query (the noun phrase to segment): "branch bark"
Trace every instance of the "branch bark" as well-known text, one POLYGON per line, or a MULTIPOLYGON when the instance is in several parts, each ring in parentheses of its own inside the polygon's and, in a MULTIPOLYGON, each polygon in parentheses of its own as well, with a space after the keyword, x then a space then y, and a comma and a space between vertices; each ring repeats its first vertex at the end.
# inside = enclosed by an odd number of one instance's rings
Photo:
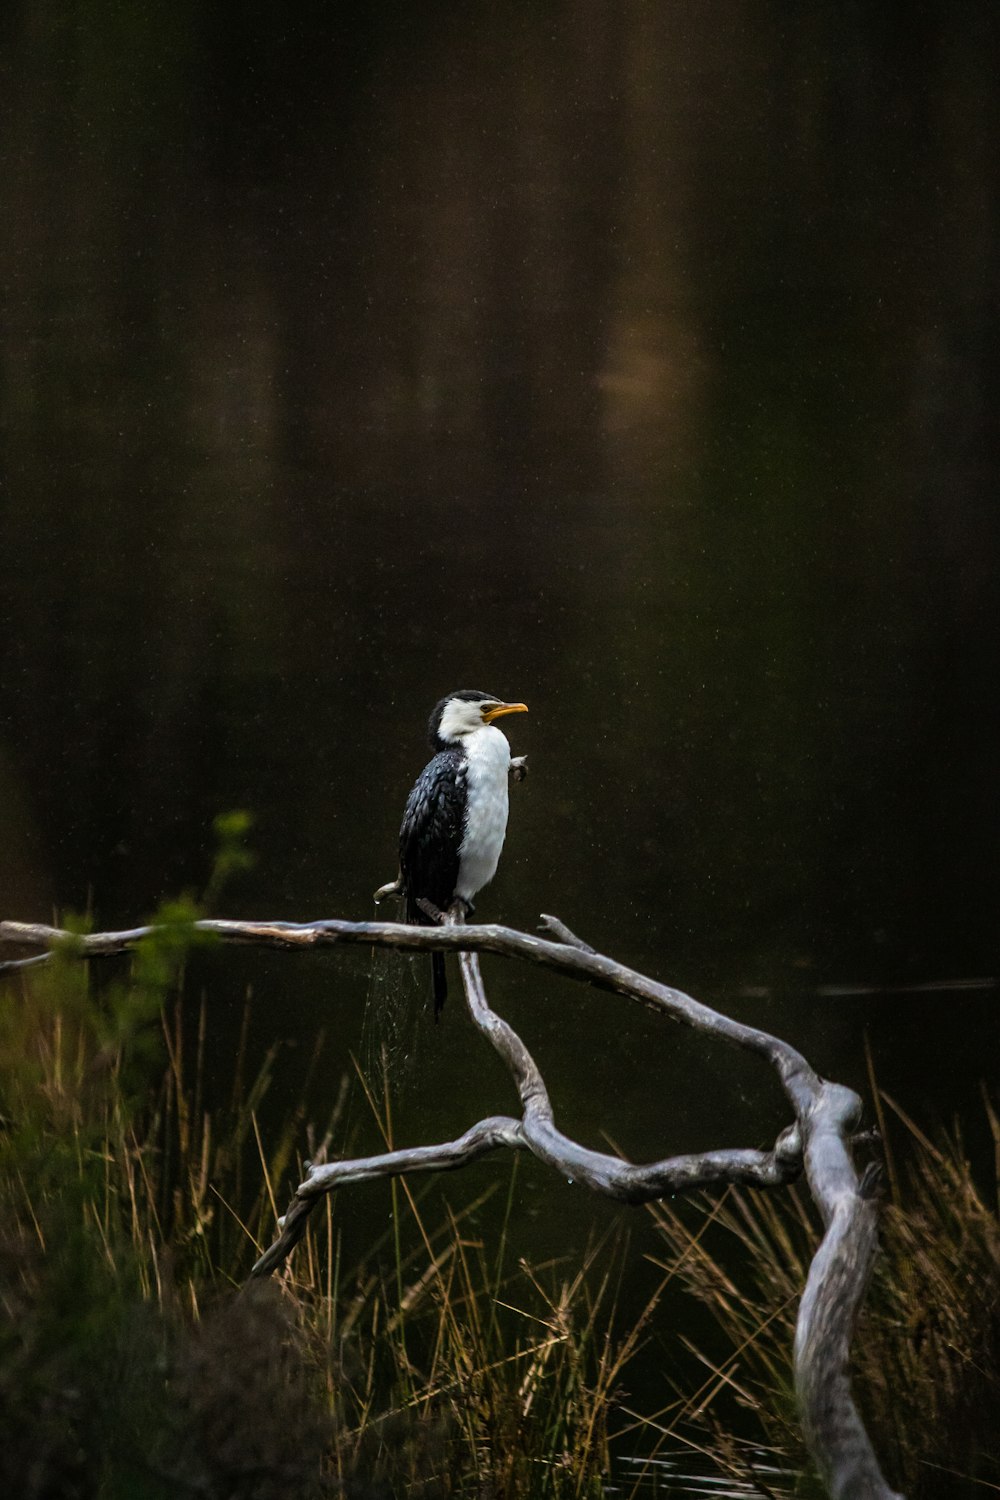
MULTIPOLYGON (((798 1051, 779 1038, 734 1020, 591 949, 555 917, 543 917, 542 925, 554 941, 495 925, 465 925, 454 911, 440 927, 421 927, 382 922, 254 923, 207 918, 192 925, 222 940, 288 949, 356 943, 412 950, 458 952, 466 1000, 474 1023, 507 1065, 520 1097, 522 1117, 492 1116, 476 1123, 457 1140, 309 1167, 280 1226, 279 1237, 254 1266, 252 1276, 268 1275, 282 1264, 303 1235, 312 1206, 326 1193, 359 1181, 424 1171, 453 1170, 499 1148, 527 1150, 564 1176, 616 1201, 632 1204, 718 1182, 778 1186, 804 1170, 826 1230, 812 1262, 799 1311, 793 1353, 796 1389, 806 1438, 832 1500, 903 1500, 885 1481, 851 1393, 848 1368, 851 1337, 877 1248, 877 1194, 870 1174, 859 1184, 851 1153, 851 1138, 860 1118, 861 1100, 850 1089, 822 1080, 798 1051), (559 1131, 543 1077, 520 1036, 489 1006, 477 957, 482 951, 517 958, 636 1001, 682 1024, 762 1056, 777 1072, 795 1117, 769 1151, 725 1149, 637 1165, 582 1146, 559 1131)), ((153 929, 146 927, 78 937, 51 927, 0 921, 0 942, 50 951, 59 945, 85 958, 133 949, 153 929)))

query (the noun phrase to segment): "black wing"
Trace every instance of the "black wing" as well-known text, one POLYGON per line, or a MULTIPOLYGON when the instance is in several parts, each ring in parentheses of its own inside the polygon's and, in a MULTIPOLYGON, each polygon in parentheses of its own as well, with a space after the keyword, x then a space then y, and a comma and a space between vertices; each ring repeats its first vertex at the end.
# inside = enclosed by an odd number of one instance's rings
POLYGON ((466 792, 466 769, 464 757, 457 750, 446 750, 436 754, 421 773, 408 798, 400 831, 400 864, 407 905, 407 920, 426 924, 428 919, 415 902, 422 898, 444 911, 453 900, 459 869, 459 850, 463 836, 466 792))

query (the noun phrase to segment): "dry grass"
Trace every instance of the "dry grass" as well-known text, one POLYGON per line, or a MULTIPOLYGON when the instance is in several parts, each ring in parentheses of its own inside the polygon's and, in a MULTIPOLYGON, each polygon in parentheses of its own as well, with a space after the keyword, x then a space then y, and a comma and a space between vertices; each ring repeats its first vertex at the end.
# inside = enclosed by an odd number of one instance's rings
MULTIPOLYGON (((994 1495, 1000 1488, 1000 1228, 995 1180, 986 1193, 975 1177, 957 1132, 933 1143, 890 1099, 880 1097, 902 1131, 897 1153, 888 1163, 892 1194, 885 1208, 881 1234, 882 1250, 856 1339, 855 1385, 869 1430, 892 1481, 913 1500, 994 1495)), ((765 1496, 773 1492, 748 1462, 734 1431, 767 1449, 780 1467, 801 1475, 795 1494, 822 1494, 811 1478, 795 1412, 790 1354, 798 1300, 820 1227, 801 1188, 781 1197, 732 1188, 718 1200, 703 1199, 696 1205, 658 1204, 651 1209, 667 1251, 657 1264, 681 1281, 706 1310, 712 1326, 694 1352, 705 1374, 679 1391, 676 1403, 658 1419, 660 1444, 682 1433, 712 1454, 721 1469, 765 1496)), ((988 1103, 988 1116, 1000 1161, 1000 1129, 988 1103)))
MULTIPOLYGON (((609 1465, 608 1422, 649 1314, 618 1335, 618 1293, 626 1247, 617 1238, 594 1244, 581 1261, 533 1267, 511 1255, 509 1228, 516 1184, 512 1173, 498 1239, 488 1244, 471 1228, 484 1200, 429 1215, 407 1180, 391 1184, 393 1231, 350 1266, 345 1261, 334 1200, 328 1199, 282 1280, 241 1293, 235 1284, 273 1229, 280 1184, 302 1171, 293 1154, 306 1123, 293 1116, 266 1153, 257 1113, 269 1086, 271 1056, 246 1084, 244 1047, 237 1052, 230 1105, 209 1110, 204 1100, 205 1009, 185 1039, 180 1001, 184 914, 178 911, 165 947, 141 955, 128 978, 99 985, 72 954, 6 983, 0 1015, 0 1310, 0 1475, 3 1491, 29 1497, 218 1495, 252 1500, 339 1495, 598 1496, 609 1465)), ((340 1104, 309 1154, 319 1156, 339 1127, 340 1104)), ((388 1142, 392 1126, 386 1102, 368 1096, 388 1142)))

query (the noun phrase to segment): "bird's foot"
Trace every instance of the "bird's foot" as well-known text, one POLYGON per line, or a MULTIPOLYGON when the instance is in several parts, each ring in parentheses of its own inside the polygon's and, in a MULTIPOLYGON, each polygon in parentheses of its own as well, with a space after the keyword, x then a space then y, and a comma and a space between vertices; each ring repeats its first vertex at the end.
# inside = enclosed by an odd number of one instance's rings
POLYGON ((443 923, 445 919, 445 913, 426 898, 417 898, 414 903, 435 926, 443 923))
POLYGON ((509 767, 509 775, 511 781, 518 782, 523 781, 528 774, 527 755, 512 758, 509 767))

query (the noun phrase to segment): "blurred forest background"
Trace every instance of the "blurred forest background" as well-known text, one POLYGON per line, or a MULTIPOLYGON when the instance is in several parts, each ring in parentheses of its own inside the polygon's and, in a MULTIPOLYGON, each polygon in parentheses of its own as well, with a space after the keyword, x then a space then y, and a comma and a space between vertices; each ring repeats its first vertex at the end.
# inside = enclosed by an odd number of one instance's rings
MULTIPOLYGON (((0 913, 24 920, 87 909, 101 929, 142 920, 168 895, 206 884, 216 813, 250 809, 257 864, 225 891, 225 915, 299 919, 370 915, 372 889, 393 876, 401 804, 424 759, 426 714, 444 691, 470 685, 530 704, 509 735, 533 773, 514 793, 507 852, 480 914, 526 928, 550 910, 597 947, 789 1038, 827 1075, 863 1088, 867 1032, 880 1081, 923 1123, 976 1114, 979 1080, 996 1070, 996 988, 918 988, 997 976, 997 647, 1000 444, 1000 12, 994 4, 654 0, 264 5, 171 0, 7 0, 0 13, 0 440, 3 462, 0 669, 0 913)), ((771 1079, 623 1005, 493 962, 486 983, 545 1068, 564 1129, 643 1155, 768 1139, 786 1115, 771 1079)), ((314 1033, 329 1037, 312 1089, 323 1110, 358 1044, 369 979, 365 955, 287 957, 206 955, 196 978, 210 996, 206 1079, 223 1076, 252 987, 251 1050, 283 1041, 275 1094, 281 1110, 297 1101, 314 1033)), ((402 1107, 408 1139, 435 1138, 511 1101, 509 1085, 454 1002, 423 1050, 419 1084, 402 1107)), ((582 1239, 602 1209, 526 1167, 518 1189, 534 1233, 582 1239)), ((370 1190, 364 1211, 383 1224, 388 1200, 370 1190)))

